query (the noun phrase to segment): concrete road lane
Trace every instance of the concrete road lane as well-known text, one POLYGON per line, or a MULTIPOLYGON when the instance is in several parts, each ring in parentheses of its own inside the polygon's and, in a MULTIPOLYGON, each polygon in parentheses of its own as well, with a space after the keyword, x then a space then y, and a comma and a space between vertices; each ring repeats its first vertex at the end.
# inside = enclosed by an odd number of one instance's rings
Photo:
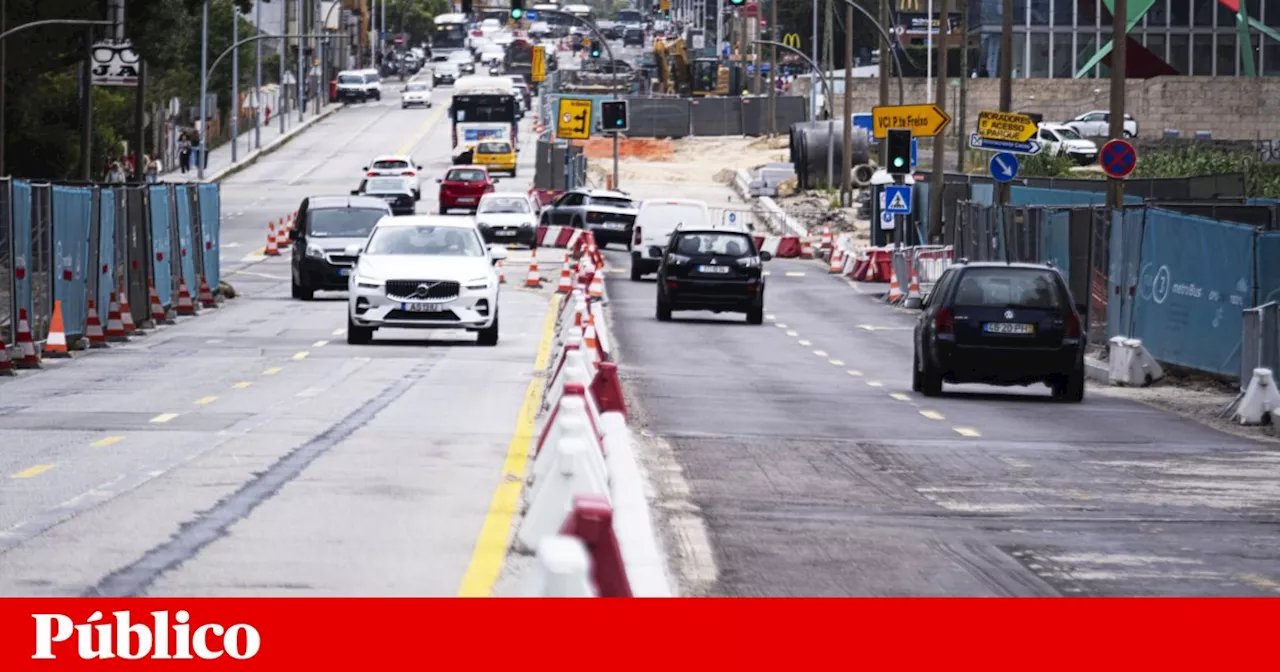
MULTIPOLYGON (((684 473, 693 502, 705 516, 719 573, 711 592, 728 595, 1272 595, 1280 590, 1280 539, 1273 533, 1280 503, 1275 451, 1154 408, 1107 396, 1093 387, 1082 405, 1053 403, 1043 387, 1021 389, 948 387, 945 397, 928 400, 910 391, 911 331, 914 315, 878 304, 812 262, 770 261, 764 326, 748 326, 740 315, 677 312, 671 324, 655 321, 655 285, 612 274, 607 278, 624 379, 635 396, 646 428, 669 445, 684 473)), ((625 255, 610 251, 610 263, 625 267, 625 255)))
MULTIPOLYGON (((289 299, 289 257, 246 260, 229 253, 224 276, 242 296, 126 344, 0 382, 0 595, 266 595, 444 595, 485 593, 495 578, 506 533, 489 507, 509 451, 521 451, 531 431, 536 359, 546 359, 549 291, 524 290, 518 268, 512 268, 501 299, 502 331, 498 347, 479 347, 467 331, 381 331, 370 346, 347 346, 344 294, 323 295, 311 303, 289 299)), ((350 191, 369 157, 383 153, 413 153, 429 179, 447 167, 451 132, 441 113, 450 90, 437 90, 433 110, 401 110, 394 90, 385 102, 347 107, 223 183, 224 241, 259 247, 266 220, 294 210, 304 195, 350 191)), ((434 190, 426 182, 420 212, 435 210, 434 190)), ((556 266, 542 260, 545 278, 556 266)))

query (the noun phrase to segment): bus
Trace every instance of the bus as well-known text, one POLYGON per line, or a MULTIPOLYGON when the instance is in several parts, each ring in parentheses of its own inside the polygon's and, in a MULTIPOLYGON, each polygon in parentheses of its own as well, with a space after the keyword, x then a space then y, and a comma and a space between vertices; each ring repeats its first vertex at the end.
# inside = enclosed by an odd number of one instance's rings
POLYGON ((515 97, 519 95, 511 78, 482 75, 470 75, 459 78, 455 84, 449 111, 452 126, 453 164, 470 163, 472 150, 476 143, 487 140, 506 140, 514 147, 518 146, 517 125, 519 107, 515 97))
POLYGON ((633 9, 622 9, 617 12, 617 22, 625 26, 640 26, 644 23, 642 14, 639 10, 633 9))
POLYGON ((537 17, 536 21, 545 22, 551 27, 554 37, 563 37, 568 34, 569 24, 573 23, 572 19, 561 14, 561 10, 558 4, 554 3, 541 3, 533 5, 530 9, 537 17))
POLYGON ((591 7, 587 5, 565 5, 562 9, 562 11, 587 21, 593 24, 595 19, 593 11, 591 7))
POLYGON ((468 48, 468 32, 469 18, 463 14, 442 14, 434 18, 434 25, 430 43, 433 61, 445 61, 450 53, 468 48))

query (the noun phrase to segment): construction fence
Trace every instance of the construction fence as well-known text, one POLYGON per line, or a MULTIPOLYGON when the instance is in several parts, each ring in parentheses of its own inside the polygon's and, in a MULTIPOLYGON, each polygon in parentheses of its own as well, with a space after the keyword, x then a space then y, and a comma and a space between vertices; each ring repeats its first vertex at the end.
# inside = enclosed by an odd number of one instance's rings
MULTIPOLYGON (((624 133, 629 137, 675 138, 708 136, 765 135, 774 130, 779 133, 788 133, 793 123, 807 121, 809 100, 795 96, 778 96, 775 105, 775 125, 771 128, 769 122, 769 96, 687 98, 663 96, 623 96, 629 102, 629 129, 624 133)), ((593 102, 593 124, 601 118, 600 102, 615 99, 609 94, 552 93, 543 96, 543 119, 552 122, 556 119, 560 98, 589 99, 593 102)), ((554 124, 548 124, 554 131, 554 124)))
POLYGON ((220 282, 219 265, 220 194, 218 184, 55 184, 0 178, 0 340, 11 347, 15 342, 19 311, 27 312, 34 341, 46 339, 55 301, 60 301, 68 340, 73 343, 86 332, 88 302, 93 301, 103 316, 112 293, 126 291, 135 324, 150 321, 149 288, 152 283, 165 309, 172 308, 182 283, 195 292, 202 276, 216 294, 220 282))

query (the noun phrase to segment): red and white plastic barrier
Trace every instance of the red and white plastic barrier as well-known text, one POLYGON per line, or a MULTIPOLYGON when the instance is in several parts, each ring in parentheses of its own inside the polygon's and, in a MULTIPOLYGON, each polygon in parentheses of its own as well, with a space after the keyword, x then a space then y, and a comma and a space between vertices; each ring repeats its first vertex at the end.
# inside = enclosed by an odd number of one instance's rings
POLYGON ((774 258, 800 258, 802 245, 800 236, 778 236, 774 235, 768 236, 754 235, 756 247, 762 252, 769 252, 774 258))
POLYGON ((584 230, 572 227, 539 225, 537 232, 537 246, 570 249, 574 248, 586 233, 584 230))

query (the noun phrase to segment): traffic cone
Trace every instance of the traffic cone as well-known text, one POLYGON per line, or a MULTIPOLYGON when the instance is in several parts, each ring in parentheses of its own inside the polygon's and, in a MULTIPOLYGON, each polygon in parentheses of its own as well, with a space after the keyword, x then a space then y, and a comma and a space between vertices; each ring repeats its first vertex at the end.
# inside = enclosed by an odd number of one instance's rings
POLYGON ((541 280, 538 272, 536 256, 530 260, 529 271, 524 286, 528 288, 534 288, 536 289, 541 287, 541 280))
POLYGON ((34 369, 41 368, 41 363, 37 353, 31 332, 26 309, 22 307, 19 311, 19 318, 17 336, 17 345, 19 349, 19 358, 13 363, 17 369, 34 369))
POLYGON ((7 376, 14 376, 16 374, 13 368, 13 364, 8 353, 6 343, 0 338, 0 377, 7 376))
POLYGON ((48 334, 43 350, 43 356, 48 358, 63 359, 71 357, 67 342, 64 320, 61 307, 61 300, 55 300, 48 334))
POLYGON ((890 280, 887 298, 887 301, 891 303, 895 303, 901 300, 904 296, 901 290, 898 278, 896 274, 896 269, 891 270, 890 280))
POLYGON ((178 298, 176 304, 176 311, 179 316, 192 316, 196 315, 196 308, 184 280, 180 281, 178 298))
POLYGON ((109 347, 106 336, 93 300, 89 300, 87 304, 86 335, 91 349, 97 349, 109 347))
POLYGON ((505 275, 502 261, 497 261, 498 280, 499 284, 506 284, 505 275))
POLYGON ((562 263, 559 283, 556 292, 559 294, 566 294, 572 291, 573 287, 570 266, 570 255, 566 252, 562 263))
POLYGON ((829 266, 829 273, 834 274, 838 274, 842 272, 844 263, 844 254, 842 249, 835 248, 832 253, 829 266))
POLYGON ((120 307, 117 301, 117 293, 111 292, 109 298, 109 305, 106 329, 106 339, 110 342, 125 342, 129 340, 122 321, 120 307))
POLYGON ((292 226, 291 222, 277 228, 276 234, 277 250, 282 251, 288 249, 291 243, 289 236, 289 231, 292 226))
POLYGON ((589 296, 591 301, 599 301, 603 299, 604 286, 603 279, 603 275, 596 271, 592 276, 589 287, 589 296))
POLYGON ((130 305, 128 301, 128 295, 127 288, 122 281, 120 291, 120 315, 122 324, 126 335, 141 335, 133 319, 130 305))
POLYGON ((595 319, 593 314, 589 314, 586 319, 586 325, 583 331, 582 349, 589 353, 589 357, 598 368, 599 362, 599 346, 597 332, 595 325, 595 319))
POLYGON ((829 225, 829 223, 824 222, 822 231, 821 244, 821 249, 831 249, 833 246, 833 235, 829 225))
POLYGON ((159 297, 153 281, 149 281, 149 292, 150 310, 152 322, 157 325, 164 324, 173 324, 173 322, 169 317, 159 297))
POLYGON ((811 241, 809 237, 807 236, 801 238, 801 243, 800 258, 805 259, 812 259, 814 255, 811 241))
POLYGON ((217 302, 205 277, 202 275, 200 278, 200 283, 198 293, 198 299, 202 307, 207 308, 217 308, 217 302))
POLYGON ((917 275, 914 268, 909 268, 909 279, 907 292, 905 296, 904 307, 911 309, 921 308, 922 298, 917 275))
POLYGON ((278 248, 275 230, 275 223, 270 221, 267 236, 267 243, 264 252, 264 256, 279 256, 280 252, 278 248))

